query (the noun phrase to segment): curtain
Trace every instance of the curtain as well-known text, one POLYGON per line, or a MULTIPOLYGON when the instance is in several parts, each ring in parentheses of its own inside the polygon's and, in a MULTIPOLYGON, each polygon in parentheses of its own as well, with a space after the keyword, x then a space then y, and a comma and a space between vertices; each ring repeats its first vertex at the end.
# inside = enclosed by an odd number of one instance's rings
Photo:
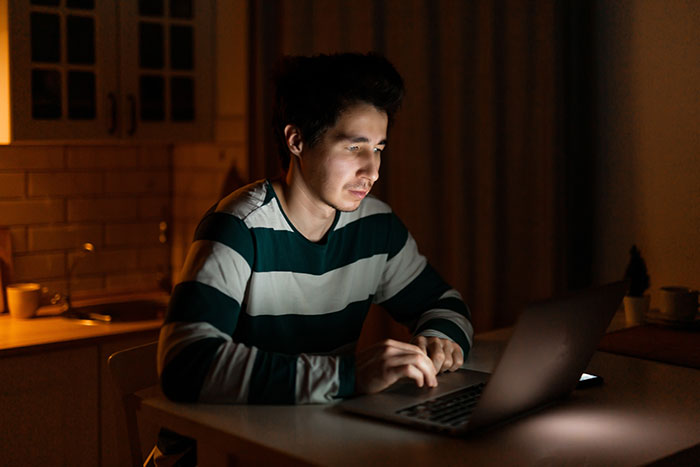
MULTIPOLYGON (((512 324, 522 304, 548 297, 567 287, 567 230, 567 163, 562 154, 564 121, 568 111, 561 98, 566 82, 561 5, 553 1, 367 0, 254 0, 250 2, 251 25, 250 168, 255 179, 278 174, 279 168, 270 130, 270 67, 280 55, 377 51, 385 55, 403 75, 408 92, 391 131, 374 194, 388 202, 411 231, 423 253, 448 282, 458 289, 471 309, 476 332, 512 324)), ((373 312, 367 328, 371 340, 384 335, 405 336, 397 327, 373 312)))

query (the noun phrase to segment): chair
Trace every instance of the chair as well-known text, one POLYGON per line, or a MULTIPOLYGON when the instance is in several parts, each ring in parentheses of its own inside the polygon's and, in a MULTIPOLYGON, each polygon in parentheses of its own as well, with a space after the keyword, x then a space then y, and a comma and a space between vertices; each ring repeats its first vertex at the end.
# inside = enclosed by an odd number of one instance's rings
POLYGON ((108 358, 108 364, 118 397, 124 408, 132 462, 133 466, 143 466, 143 461, 141 443, 136 415, 141 399, 136 393, 142 390, 159 384, 156 361, 157 349, 157 342, 137 346, 114 353, 108 358))

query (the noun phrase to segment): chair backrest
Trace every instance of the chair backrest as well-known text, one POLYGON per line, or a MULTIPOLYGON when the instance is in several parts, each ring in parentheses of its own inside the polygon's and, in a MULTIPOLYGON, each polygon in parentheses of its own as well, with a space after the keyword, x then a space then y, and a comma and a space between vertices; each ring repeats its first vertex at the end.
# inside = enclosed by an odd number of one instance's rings
POLYGON ((124 409, 132 461, 133 466, 143 466, 142 452, 136 414, 141 399, 134 393, 144 389, 155 386, 159 383, 157 372, 156 356, 157 352, 157 341, 117 352, 111 355, 107 361, 116 391, 124 409))

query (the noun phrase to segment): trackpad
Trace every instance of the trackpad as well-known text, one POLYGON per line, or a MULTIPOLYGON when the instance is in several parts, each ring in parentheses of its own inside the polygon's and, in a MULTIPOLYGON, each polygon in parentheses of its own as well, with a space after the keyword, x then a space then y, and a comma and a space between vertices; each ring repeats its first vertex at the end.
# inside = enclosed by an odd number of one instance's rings
POLYGON ((415 381, 407 378, 401 379, 385 390, 381 393, 388 394, 394 394, 403 396, 418 397, 428 396, 432 397, 483 382, 488 380, 490 374, 471 370, 460 369, 456 371, 444 373, 437 376, 438 385, 435 389, 425 386, 421 388, 416 385, 415 381))

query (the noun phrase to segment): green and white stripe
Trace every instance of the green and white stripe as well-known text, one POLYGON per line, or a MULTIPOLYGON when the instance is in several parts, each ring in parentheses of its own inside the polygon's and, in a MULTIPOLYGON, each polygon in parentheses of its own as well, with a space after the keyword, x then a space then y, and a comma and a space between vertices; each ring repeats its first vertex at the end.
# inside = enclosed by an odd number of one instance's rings
POLYGON ((181 274, 180 282, 194 281, 208 285, 242 304, 245 292, 246 283, 251 273, 251 268, 244 258, 236 250, 219 242, 207 240, 196 240, 192 244, 181 274))
POLYGON ((247 186, 223 199, 205 215, 198 227, 178 284, 174 289, 166 322, 161 331, 159 351, 159 370, 166 395, 178 400, 197 400, 227 403, 303 403, 324 402, 351 394, 354 387, 354 347, 371 303, 380 303, 396 319, 422 334, 450 338, 461 345, 465 354, 471 346, 472 330, 467 309, 458 293, 446 284, 419 253, 415 241, 386 204, 372 197, 366 198, 355 212, 339 213, 324 243, 312 243, 297 232, 285 216, 269 182, 264 181, 247 186))
POLYGON ((250 279, 248 296, 256 299, 250 300, 245 312, 251 316, 279 316, 291 314, 309 316, 323 315, 342 310, 350 303, 366 300, 373 295, 381 274, 381 269, 386 262, 386 254, 361 259, 320 275, 287 271, 274 271, 254 273, 250 279), (310 291, 332 291, 332 293, 310 293, 310 291))

